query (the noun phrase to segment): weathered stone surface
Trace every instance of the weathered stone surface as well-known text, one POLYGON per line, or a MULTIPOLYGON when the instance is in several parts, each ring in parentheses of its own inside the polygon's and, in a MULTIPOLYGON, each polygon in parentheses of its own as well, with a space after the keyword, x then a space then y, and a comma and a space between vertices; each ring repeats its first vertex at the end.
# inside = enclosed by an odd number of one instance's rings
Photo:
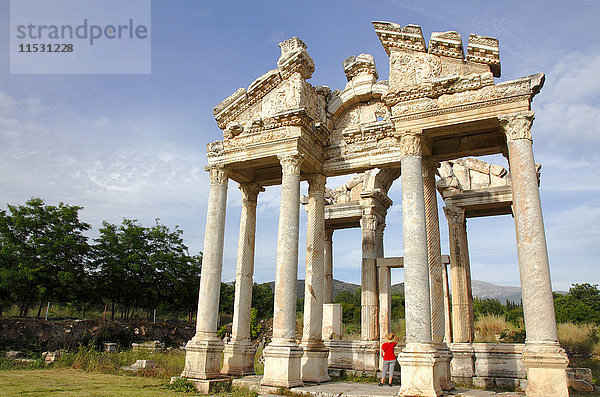
POLYGON ((341 340, 343 336, 344 330, 342 320, 342 304, 323 304, 323 319, 322 340, 341 340))
MULTIPOLYGON (((276 271, 273 341, 265 350, 266 363, 263 384, 287 387, 299 386, 303 380, 324 381, 326 350, 323 346, 322 303, 331 302, 332 248, 331 235, 323 229, 362 227, 361 300, 361 341, 327 340, 330 367, 375 371, 379 363, 379 335, 388 329, 389 297, 386 292, 389 267, 378 276, 377 259, 384 259, 383 240, 386 212, 391 203, 386 192, 402 170, 402 205, 406 294, 407 348, 402 354, 403 385, 401 395, 440 395, 440 383, 451 381, 444 375, 451 352, 441 348, 445 339, 466 342, 453 353, 452 373, 457 379, 499 385, 525 384, 515 373, 501 369, 511 354, 473 350, 471 291, 465 218, 514 213, 528 343, 522 358, 528 374, 528 395, 566 395, 565 354, 557 347, 547 255, 538 191, 539 173, 531 149, 532 100, 544 83, 543 73, 496 84, 493 77, 500 75, 499 43, 495 38, 471 34, 465 54, 459 32, 433 33, 427 49, 420 26, 378 21, 372 24, 389 58, 389 81, 379 80, 373 57, 367 54, 350 57, 341 64, 348 81, 342 91, 308 84, 316 66, 298 37, 282 42, 277 67, 254 80, 246 89, 241 88, 214 108, 216 123, 223 132, 223 140, 207 144, 207 158, 212 170, 197 332, 188 345, 184 375, 197 378, 217 377, 222 342, 216 339, 216 319, 221 272, 225 202, 228 177, 241 184, 282 185, 276 271), (359 174, 338 188, 313 190, 306 202, 309 212, 305 314, 302 347, 298 347, 294 333, 299 224, 298 217, 300 179, 359 174), (427 170, 428 228, 426 223, 421 160, 440 162, 437 188, 446 202, 452 249, 453 328, 444 322, 445 313, 444 272, 440 270, 433 213, 437 210, 432 170, 427 170), (511 171, 468 157, 508 153, 511 171), (319 218, 326 201, 323 220, 319 218)), ((250 298, 236 293, 235 342, 226 349, 226 373, 233 364, 249 369, 249 358, 242 364, 234 362, 251 354, 247 346, 247 319, 242 312, 250 298)), ((251 282, 250 254, 242 254, 243 262, 240 284, 251 282)), ((241 253, 252 251, 247 227, 240 227, 241 253)))

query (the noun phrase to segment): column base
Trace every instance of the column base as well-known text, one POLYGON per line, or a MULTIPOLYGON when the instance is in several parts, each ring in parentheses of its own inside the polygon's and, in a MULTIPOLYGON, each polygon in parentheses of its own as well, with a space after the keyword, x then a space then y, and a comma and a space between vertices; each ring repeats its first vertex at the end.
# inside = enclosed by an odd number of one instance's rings
POLYGON ((435 370, 438 381, 443 391, 448 391, 453 390, 455 386, 451 379, 450 364, 453 358, 453 354, 449 348, 446 344, 434 344, 434 348, 437 350, 437 354, 435 370))
POLYGON ((475 357, 474 348, 471 343, 451 343, 451 349, 453 356, 451 363, 451 376, 454 380, 467 385, 472 385, 475 374, 475 357))
POLYGON ((221 365, 221 356, 224 345, 222 341, 214 335, 214 339, 210 338, 211 334, 206 337, 195 335, 186 345, 185 367, 181 375, 183 377, 195 379, 211 379, 221 377, 220 367, 221 365))
POLYGON ((301 367, 302 349, 296 344, 292 342, 286 343, 280 345, 276 342, 272 342, 262 351, 265 358, 264 376, 261 381, 261 386, 270 386, 290 388, 303 385, 301 377, 301 367))
POLYGON ((527 371, 527 382, 526 393, 528 397, 540 397, 544 396, 569 397, 568 384, 566 371, 569 361, 565 351, 559 346, 558 342, 526 342, 523 352, 523 362, 527 371))
POLYGON ((303 342, 300 346, 303 350, 303 354, 301 360, 301 378, 303 382, 309 382, 318 383, 327 382, 331 380, 328 374, 328 361, 329 351, 322 342, 320 343, 303 342))
POLYGON ((443 392, 439 384, 435 369, 437 358, 438 360, 436 349, 430 344, 422 344, 412 343, 406 345, 405 350, 399 355, 398 361, 401 367, 401 388, 397 396, 410 397, 436 397, 441 396, 443 392))
POLYGON ((257 349, 248 341, 238 341, 232 340, 231 342, 225 345, 223 352, 223 366, 220 374, 232 376, 240 376, 253 375, 255 374, 254 367, 254 357, 257 349))

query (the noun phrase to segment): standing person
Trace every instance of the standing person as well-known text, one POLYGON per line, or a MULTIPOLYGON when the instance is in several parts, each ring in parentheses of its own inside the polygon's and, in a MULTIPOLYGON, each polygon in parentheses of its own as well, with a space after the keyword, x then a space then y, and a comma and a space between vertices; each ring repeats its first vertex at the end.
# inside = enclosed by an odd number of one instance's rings
POLYGON ((388 333, 385 337, 381 346, 381 355, 383 358, 382 379, 378 386, 383 386, 385 382, 386 372, 390 373, 389 374, 389 386, 392 387, 393 375, 396 359, 394 351, 395 346, 398 342, 398 338, 396 337, 394 333, 388 333))

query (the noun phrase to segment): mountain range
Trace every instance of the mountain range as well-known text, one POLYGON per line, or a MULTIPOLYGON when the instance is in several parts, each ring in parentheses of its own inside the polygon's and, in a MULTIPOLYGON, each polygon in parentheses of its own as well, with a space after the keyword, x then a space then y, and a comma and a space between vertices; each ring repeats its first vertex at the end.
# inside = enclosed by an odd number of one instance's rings
MULTIPOLYGON (((502 303, 505 304, 507 300, 518 304, 521 300, 521 291, 520 287, 498 285, 491 283, 478 280, 472 280, 472 285, 473 297, 477 297, 481 299, 489 298, 496 299, 502 303)), ((339 293, 343 291, 353 292, 361 286, 359 285, 345 282, 333 279, 333 292, 334 298, 339 293)), ((297 285, 297 295, 300 299, 304 297, 304 280, 298 280, 297 285)), ((391 293, 404 292, 404 283, 399 283, 391 286, 391 293)), ((274 282, 268 282, 272 289, 274 288, 274 282)))

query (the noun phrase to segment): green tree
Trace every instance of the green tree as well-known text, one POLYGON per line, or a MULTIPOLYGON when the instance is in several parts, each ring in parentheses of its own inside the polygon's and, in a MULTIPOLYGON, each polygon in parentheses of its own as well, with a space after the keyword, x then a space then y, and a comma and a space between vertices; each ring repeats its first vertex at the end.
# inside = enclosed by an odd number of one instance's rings
POLYGON ((600 291, 597 285, 585 283, 583 284, 573 284, 571 288, 567 294, 554 293, 554 301, 556 317, 557 322, 568 322, 579 323, 592 322, 600 325, 600 291))
POLYGON ((338 303, 342 305, 342 320, 345 324, 356 323, 360 322, 361 310, 361 289, 357 288, 354 292, 346 291, 342 291, 338 293, 334 300, 334 303, 338 303))
POLYGON ((32 198, 23 205, 7 205, 8 212, 0 209, 0 298, 10 298, 22 301, 21 315, 26 317, 31 301, 39 302, 38 317, 44 301, 56 300, 61 301, 81 301, 86 295, 86 273, 90 249, 84 232, 90 229, 90 225, 79 220, 78 215, 82 207, 68 205, 61 202, 57 206, 47 205, 42 198, 32 198))
POLYGON ((257 310, 257 319, 259 320, 271 318, 273 316, 274 298, 274 293, 269 284, 267 283, 262 284, 258 284, 254 283, 252 293, 252 307, 257 310))
POLYGON ((473 299, 473 309, 475 320, 480 316, 489 314, 498 315, 504 315, 507 309, 497 299, 489 298, 477 298, 477 297, 473 299))
POLYGON ((189 255, 187 247, 183 243, 182 230, 177 227, 173 232, 166 225, 161 225, 158 219, 153 227, 142 226, 137 220, 124 219, 120 226, 104 222, 100 230, 100 235, 95 241, 95 267, 98 279, 101 285, 102 296, 111 303, 111 316, 114 320, 115 305, 119 305, 123 308, 122 317, 127 320, 140 308, 158 308, 161 304, 170 309, 184 309, 191 312, 197 303, 199 276, 201 264, 201 256, 193 257, 189 255))

